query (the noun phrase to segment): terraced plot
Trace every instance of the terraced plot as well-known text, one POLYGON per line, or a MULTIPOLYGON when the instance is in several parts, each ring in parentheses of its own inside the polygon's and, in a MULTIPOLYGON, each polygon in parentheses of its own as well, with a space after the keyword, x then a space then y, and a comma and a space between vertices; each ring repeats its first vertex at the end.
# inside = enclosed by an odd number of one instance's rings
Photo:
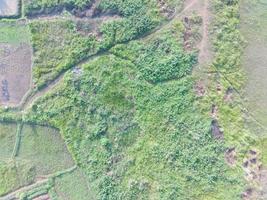
POLYGON ((32 125, 24 125, 23 127, 19 125, 16 129, 16 124, 1 124, 0 145, 0 197, 10 192, 12 196, 16 195, 16 190, 22 187, 34 184, 45 183, 49 180, 49 177, 56 173, 73 167, 74 163, 58 131, 52 128, 32 125))

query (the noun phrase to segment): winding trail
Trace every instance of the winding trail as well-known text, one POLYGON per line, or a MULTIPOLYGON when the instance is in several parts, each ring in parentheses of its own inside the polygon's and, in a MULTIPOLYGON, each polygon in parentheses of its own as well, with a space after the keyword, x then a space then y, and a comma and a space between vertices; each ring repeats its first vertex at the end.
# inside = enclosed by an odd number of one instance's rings
POLYGON ((203 24, 202 39, 199 45, 199 51, 200 49, 199 56, 199 63, 200 65, 205 64, 210 61, 211 61, 211 56, 209 38, 209 33, 210 15, 211 15, 209 9, 209 0, 203 0, 203 7, 200 11, 200 15, 201 15, 203 20, 203 24))

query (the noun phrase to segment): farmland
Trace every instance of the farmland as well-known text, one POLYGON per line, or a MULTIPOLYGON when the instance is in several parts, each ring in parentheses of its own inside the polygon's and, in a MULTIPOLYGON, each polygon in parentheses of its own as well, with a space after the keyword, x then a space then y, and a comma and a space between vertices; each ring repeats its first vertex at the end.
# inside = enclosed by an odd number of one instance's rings
POLYGON ((1 36, 0 41, 0 49, 1 47, 0 56, 0 77, 1 85, 0 104, 3 106, 13 106, 19 104, 22 100, 25 94, 30 90, 31 84, 32 50, 30 43, 30 35, 29 31, 28 26, 23 23, 18 23, 14 22, 6 23, 0 22, 1 26, 0 27, 1 36), (20 88, 16 87, 20 84, 20 88), (20 62, 23 60, 25 62, 20 62))
MULTIPOLYGON (((264 100, 264 78, 257 77, 264 69, 264 45, 265 11, 258 3, 265 5, 263 0, 248 1, 202 0, 125 0, 45 0, 23 0, 19 6, 19 14, 12 20, 6 13, 0 21, 0 81, 1 86, 0 101, 0 200, 86 200, 90 199, 109 200, 134 200, 138 199, 183 200, 248 200, 264 198, 267 157, 264 151, 267 145, 264 129, 265 125, 264 100), (255 40, 252 32, 256 29, 261 32, 255 40), (256 91, 258 97, 254 103, 253 95, 256 91), (260 49, 262 54, 255 55, 260 49)), ((0 9, 7 9, 0 4, 0 9)))

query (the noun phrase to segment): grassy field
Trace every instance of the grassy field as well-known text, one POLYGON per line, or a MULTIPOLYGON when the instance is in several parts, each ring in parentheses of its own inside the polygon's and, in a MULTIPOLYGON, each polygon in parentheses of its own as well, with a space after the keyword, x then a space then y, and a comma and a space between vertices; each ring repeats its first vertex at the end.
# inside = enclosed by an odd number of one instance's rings
POLYGON ((55 185, 54 189, 56 193, 58 198, 56 199, 61 200, 72 200, 77 199, 82 200, 95 199, 95 195, 88 186, 88 182, 87 182, 85 174, 81 171, 79 170, 75 170, 75 171, 69 174, 64 175, 55 179, 55 185))
POLYGON ((0 125, 0 160, 7 160, 12 158, 12 155, 15 144, 16 138, 16 132, 17 126, 16 124, 2 123, 0 125))
POLYGON ((54 173, 58 171, 72 167, 74 164, 70 155, 58 131, 52 128, 37 126, 24 125, 22 129, 21 138, 21 142, 19 151, 18 156, 19 159, 27 160, 32 163, 35 167, 38 175, 46 175, 54 173))
POLYGON ((247 98, 247 106, 249 110, 252 114, 255 120, 252 120, 250 128, 260 137, 267 137, 267 91, 265 87, 267 83, 266 79, 267 71, 266 64, 267 66, 267 60, 266 56, 267 50, 267 34, 265 30, 267 29, 267 15, 266 11, 267 7, 267 0, 255 0, 249 1, 243 0, 241 5, 241 17, 242 21, 241 28, 243 34, 247 42, 247 46, 243 58, 243 65, 246 71, 248 79, 245 94, 247 98), (256 119, 257 123, 254 123, 256 119), (258 129, 255 127, 259 127, 258 129), (264 129, 261 127, 265 127, 264 129))
MULTIPOLYGON (((169 29, 161 32, 150 39, 142 41, 133 41, 126 44, 117 45, 109 51, 111 55, 105 55, 98 58, 81 66, 80 73, 70 72, 66 73, 64 80, 55 90, 36 102, 27 116, 30 121, 47 121, 61 130, 75 159, 89 179, 89 185, 95 193, 95 199, 222 199, 238 199, 244 188, 241 168, 230 168, 224 161, 224 152, 231 139, 226 139, 227 143, 215 139, 210 132, 210 119, 208 115, 210 107, 201 104, 201 98, 197 97, 193 89, 195 83, 191 73, 192 68, 196 63, 197 53, 185 51, 183 47, 183 23, 177 20, 169 29)), ((221 12, 227 12, 229 7, 225 6, 221 12)), ((227 129, 226 135, 233 134, 227 129)), ((224 56, 221 51, 216 56, 224 56)))
POLYGON ((30 36, 29 27, 26 25, 22 23, 12 22, 8 22, 0 21, 0 43, 5 43, 14 44, 16 45, 22 43, 30 43, 30 36))

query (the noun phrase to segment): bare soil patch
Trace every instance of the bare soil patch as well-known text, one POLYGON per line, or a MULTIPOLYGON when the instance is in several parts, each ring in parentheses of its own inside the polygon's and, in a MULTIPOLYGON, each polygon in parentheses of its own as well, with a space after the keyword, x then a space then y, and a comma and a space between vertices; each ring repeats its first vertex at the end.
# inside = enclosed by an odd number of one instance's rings
POLYGON ((236 151, 237 150, 233 147, 234 148, 228 148, 225 153, 225 159, 228 165, 233 166, 235 166, 237 158, 236 151))
POLYGON ((31 74, 32 54, 32 50, 30 45, 24 43, 17 45, 4 44, 0 44, 0 105, 7 106, 14 106, 20 103, 23 97, 27 92, 30 88, 31 82, 31 74))
POLYGON ((13 16, 18 14, 19 12, 19 1, 17 0, 0 0, 0 16, 13 16))
POLYGON ((44 194, 46 195, 39 196, 33 199, 34 200, 51 200, 51 199, 48 194, 44 194))

